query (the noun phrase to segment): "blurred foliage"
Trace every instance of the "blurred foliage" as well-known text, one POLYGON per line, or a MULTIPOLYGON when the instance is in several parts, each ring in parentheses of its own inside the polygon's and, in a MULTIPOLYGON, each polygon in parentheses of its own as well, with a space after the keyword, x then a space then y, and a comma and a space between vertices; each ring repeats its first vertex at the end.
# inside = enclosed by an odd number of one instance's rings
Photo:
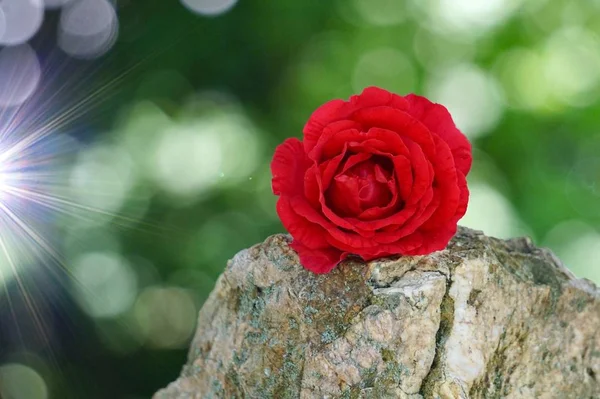
MULTIPOLYGON (((98 210, 92 217, 58 220, 61 245, 72 278, 32 273, 30 291, 39 308, 48 342, 36 338, 39 321, 32 320, 31 311, 14 283, 8 293, 18 318, 3 310, 0 378, 6 375, 23 386, 45 386, 51 398, 146 398, 177 376, 185 359, 197 312, 229 258, 271 234, 283 231, 274 211, 275 199, 270 190, 269 160, 276 145, 291 135, 299 137, 305 120, 318 105, 333 98, 345 98, 372 84, 400 93, 415 92, 447 105, 459 125, 474 143, 475 163, 469 179, 472 195, 469 211, 461 223, 500 237, 531 235, 538 245, 550 246, 577 275, 600 282, 600 98, 600 1, 499 0, 487 2, 436 0, 367 0, 255 2, 241 1, 221 16, 199 16, 174 1, 117 1, 120 27, 117 45, 104 57, 89 63, 64 59, 68 101, 100 92, 99 99, 76 124, 65 130, 78 150, 67 172, 68 190, 76 194, 77 202, 98 210)), ((52 33, 59 14, 53 11, 33 42, 52 61, 52 33)), ((46 398, 36 390, 28 399, 46 398)))

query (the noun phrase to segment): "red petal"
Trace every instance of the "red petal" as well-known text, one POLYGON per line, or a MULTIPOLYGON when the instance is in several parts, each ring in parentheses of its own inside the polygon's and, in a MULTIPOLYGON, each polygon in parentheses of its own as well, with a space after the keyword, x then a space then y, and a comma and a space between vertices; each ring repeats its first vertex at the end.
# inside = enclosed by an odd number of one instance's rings
POLYGON ((429 231, 422 231, 423 239, 422 245, 407 252, 406 255, 426 255, 436 251, 444 250, 450 240, 456 233, 457 229, 457 225, 455 223, 454 225, 445 227, 446 228, 429 231))
POLYGON ((319 165, 319 174, 317 177, 317 181, 320 185, 320 191, 321 193, 325 192, 330 185, 334 177, 335 177, 346 154, 346 149, 344 148, 342 152, 338 155, 332 159, 319 165))
POLYGON ((341 241, 336 238, 331 238, 330 241, 332 245, 344 251, 360 255, 365 261, 384 256, 402 254, 406 254, 419 248, 423 243, 423 235, 418 232, 414 234, 400 239, 390 244, 383 244, 373 241, 369 242, 373 245, 356 246, 352 243, 345 241, 341 241))
POLYGON ((456 166, 463 174, 467 175, 471 167, 472 162, 471 145, 466 137, 456 126, 448 110, 442 105, 434 103, 423 97, 412 94, 405 97, 409 104, 408 112, 421 122, 431 131, 436 134, 448 144, 453 154, 456 166))
POLYGON ((342 231, 341 228, 346 228, 350 230, 353 230, 365 236, 373 235, 374 231, 362 231, 351 224, 333 213, 328 207, 324 207, 323 211, 326 211, 335 218, 339 218, 340 224, 335 224, 322 213, 312 208, 303 198, 292 198, 291 204, 295 212, 309 221, 322 227, 327 231, 328 235, 336 235, 340 237, 346 237, 344 239, 357 235, 358 233, 342 231))
POLYGON ((428 221, 422 227, 427 230, 433 230, 439 228, 448 222, 456 213, 459 204, 460 194, 460 190, 458 183, 457 173, 452 155, 448 146, 444 141, 436 137, 437 152, 438 154, 434 164, 435 176, 435 181, 437 185, 436 194, 440 196, 440 205, 436 211, 428 221))
POLYGON ((328 273, 337 266, 337 264, 345 258, 348 254, 333 248, 315 250, 306 247, 299 242, 295 240, 290 245, 299 255, 300 262, 304 268, 318 274, 323 274, 328 273))
POLYGON ((409 151, 404 142, 400 134, 396 132, 390 130, 377 127, 373 127, 368 130, 367 135, 368 140, 365 141, 365 145, 371 143, 371 139, 375 140, 379 140, 380 143, 385 143, 385 147, 379 149, 384 152, 389 153, 396 155, 408 155, 409 151))
POLYGON ((391 195, 391 200, 386 206, 369 208, 358 214, 358 219, 362 221, 369 221, 384 218, 388 216, 392 213, 398 211, 398 204, 400 200, 398 190, 397 183, 393 177, 389 180, 385 182, 388 184, 388 189, 391 195))
POLYGON ((406 110, 408 106, 408 103, 406 99, 381 88, 372 86, 373 87, 366 87, 360 95, 355 95, 350 98, 350 103, 354 105, 357 108, 362 108, 378 106, 391 106, 402 110, 406 110))
MULTIPOLYGON (((414 215, 398 228, 394 233, 398 238, 407 236, 412 234, 416 231, 420 229, 424 222, 428 220, 435 211, 439 207, 440 201, 439 197, 435 197, 433 189, 429 189, 419 205, 419 210, 414 215)), ((384 243, 383 238, 378 239, 384 243)))
POLYGON ((358 164, 367 160, 372 157, 372 153, 356 153, 358 154, 350 155, 344 164, 342 169, 341 169, 340 173, 344 173, 348 171, 349 169, 358 164))
POLYGON ((306 172, 304 178, 304 191, 305 197, 310 204, 313 208, 318 209, 320 206, 319 197, 320 199, 320 190, 319 185, 317 181, 317 175, 320 173, 318 165, 312 165, 306 172))
POLYGON ((344 151, 351 142, 360 142, 365 138, 363 133, 356 129, 348 129, 338 132, 329 134, 324 134, 309 154, 309 158, 317 162, 321 162, 324 160, 330 159, 338 155, 344 151))
POLYGON ((334 182, 327 192, 328 202, 331 203, 337 213, 341 215, 358 215, 361 211, 360 202, 356 194, 359 189, 358 184, 358 180, 345 175, 339 175, 334 178, 334 182))
POLYGON ((439 198, 433 198, 433 191, 430 189, 421 202, 418 209, 414 212, 410 218, 400 225, 395 224, 391 224, 377 231, 373 239, 383 244, 390 244, 410 235, 419 230, 424 221, 428 219, 439 205, 439 198))
POLYGON ((385 171, 378 163, 374 167, 375 176, 375 180, 380 183, 387 183, 389 179, 389 175, 388 177, 389 172, 385 171))
POLYGON ((338 99, 325 103, 314 111, 307 122, 303 130, 304 136, 304 147, 307 154, 312 150, 323 133, 323 129, 333 122, 345 119, 345 116, 349 115, 353 110, 345 101, 338 99))
POLYGON ((314 249, 321 248, 325 248, 329 246, 328 242, 326 238, 327 233, 322 227, 317 224, 312 223, 303 217, 297 214, 292 207, 289 199, 285 197, 280 197, 276 206, 276 210, 285 228, 295 240, 302 242, 304 246, 314 249))
POLYGON ((276 148, 271 164, 272 177, 272 187, 274 195, 295 195, 303 191, 304 172, 309 168, 310 163, 304 152, 304 148, 301 141, 295 138, 289 138, 276 148))
POLYGON ((362 108, 378 106, 384 105, 388 105, 392 100, 392 93, 386 90, 374 86, 365 88, 360 95, 354 95, 350 97, 349 102, 357 108, 362 108))
POLYGON ((452 219, 452 223, 456 223, 463 217, 467 210, 469 197, 469 192, 466 179, 464 175, 460 172, 457 173, 458 186, 461 192, 459 200, 459 205, 458 205, 456 213, 452 219))
POLYGON ((410 194, 405 201, 407 205, 412 205, 419 202, 428 188, 432 186, 434 175, 432 171, 431 160, 428 161, 420 146, 410 140, 406 140, 410 153, 410 160, 413 178, 413 182, 410 194))
POLYGON ((402 155, 393 157, 394 168, 396 176, 400 197, 404 200, 406 200, 412 191, 413 181, 412 165, 407 157, 402 155))
POLYGON ((369 128, 376 127, 394 131, 398 133, 401 137, 405 137, 415 142, 421 147, 429 159, 435 157, 435 144, 431 132, 422 124, 407 113, 390 107, 374 107, 368 108, 360 109, 353 113, 351 118, 363 125, 363 128, 369 128))

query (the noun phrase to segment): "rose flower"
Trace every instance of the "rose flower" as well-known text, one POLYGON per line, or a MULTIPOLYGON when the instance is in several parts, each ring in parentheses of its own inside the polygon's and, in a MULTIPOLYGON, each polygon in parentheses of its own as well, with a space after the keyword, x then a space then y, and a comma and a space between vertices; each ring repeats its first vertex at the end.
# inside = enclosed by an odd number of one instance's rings
POLYGON ((472 163, 471 146, 466 137, 458 130, 446 108, 417 95, 400 96, 371 86, 348 101, 334 100, 322 105, 312 114, 304 128, 303 141, 291 137, 277 147, 271 164, 273 193, 278 195, 277 212, 284 226, 294 239, 290 246, 298 253, 302 266, 316 273, 328 273, 342 260, 351 255, 358 256, 366 261, 390 255, 422 255, 444 249, 457 230, 457 223, 466 211, 469 195, 466 178, 472 163))

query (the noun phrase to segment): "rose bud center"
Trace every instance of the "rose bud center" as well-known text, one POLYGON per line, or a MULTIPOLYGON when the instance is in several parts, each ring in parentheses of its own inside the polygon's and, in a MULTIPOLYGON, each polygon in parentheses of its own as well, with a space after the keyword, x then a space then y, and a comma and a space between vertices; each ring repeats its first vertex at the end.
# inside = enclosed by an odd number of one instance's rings
POLYGON ((390 181, 393 175, 391 163, 387 158, 374 156, 351 167, 335 176, 327 192, 328 199, 333 210, 339 214, 345 216, 355 216, 370 208, 379 207, 384 207, 389 204, 393 197, 389 186, 394 183, 390 181))

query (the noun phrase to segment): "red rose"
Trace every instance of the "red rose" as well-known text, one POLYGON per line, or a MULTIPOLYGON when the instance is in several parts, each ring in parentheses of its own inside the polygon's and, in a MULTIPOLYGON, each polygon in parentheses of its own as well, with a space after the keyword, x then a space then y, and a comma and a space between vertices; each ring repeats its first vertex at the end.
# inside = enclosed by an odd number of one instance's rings
POLYGON ((443 249, 456 232, 458 221, 466 211, 469 194, 465 177, 469 172, 472 160, 470 142, 456 127, 447 109, 424 98, 413 94, 403 97, 372 86, 348 101, 336 100, 324 104, 313 113, 304 128, 304 141, 292 137, 277 147, 271 164, 273 193, 278 195, 277 212, 284 226, 293 237, 292 248, 296 250, 304 267, 316 273, 327 273, 350 254, 357 255, 366 261, 389 255, 422 255, 443 249))

